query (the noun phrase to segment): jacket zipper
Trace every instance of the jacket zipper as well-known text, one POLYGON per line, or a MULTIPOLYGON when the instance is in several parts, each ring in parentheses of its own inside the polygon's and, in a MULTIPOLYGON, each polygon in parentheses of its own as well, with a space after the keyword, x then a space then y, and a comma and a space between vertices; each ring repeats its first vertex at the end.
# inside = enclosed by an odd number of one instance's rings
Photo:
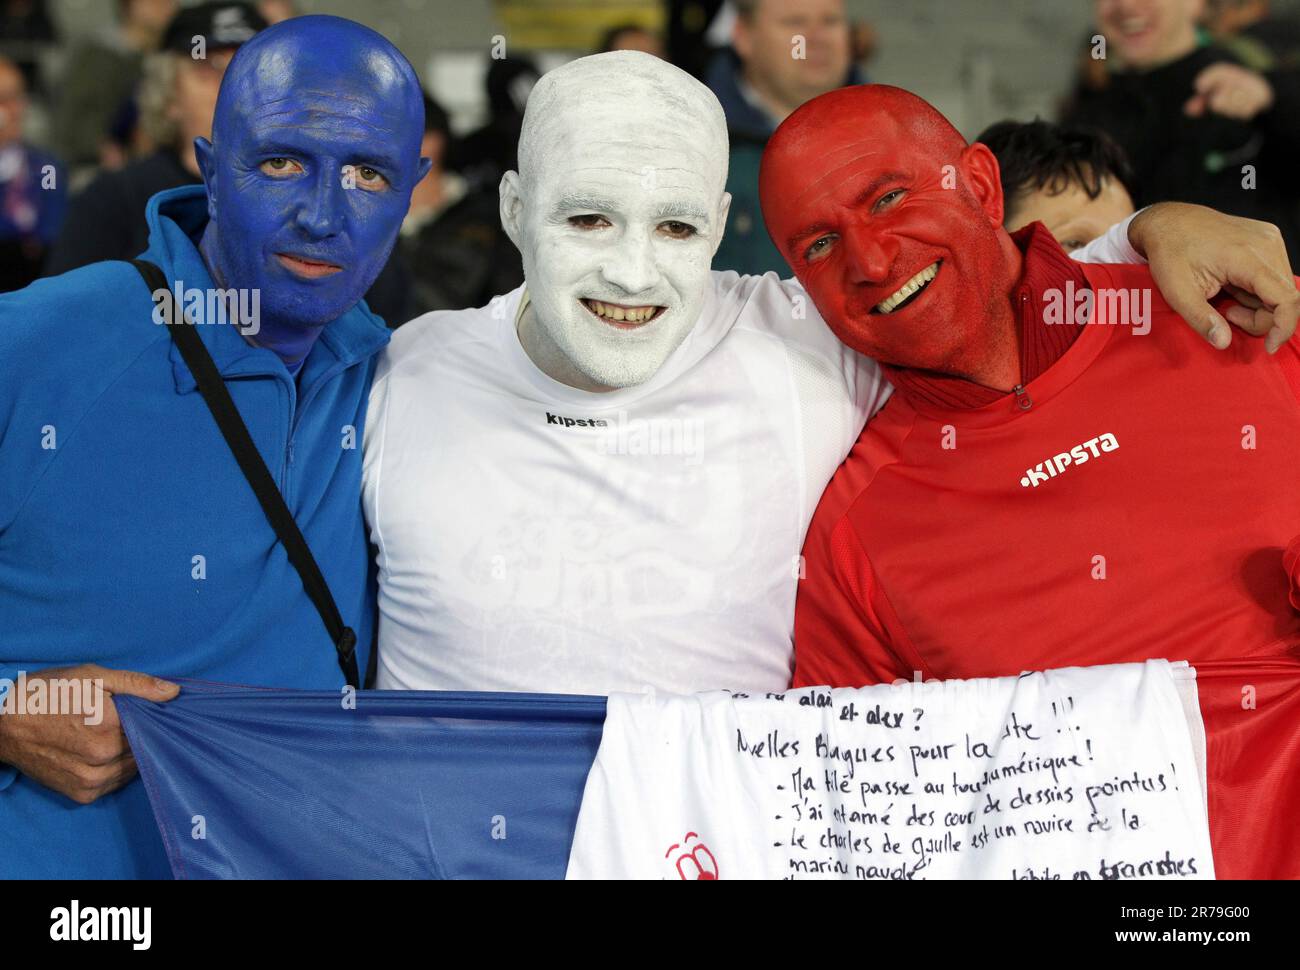
MULTIPOLYGON (((1030 299, 1028 289, 1022 286, 1019 292, 1021 336, 1023 342, 1024 336, 1028 332, 1030 299)), ((1033 400, 1027 392, 1023 384, 1017 384, 1013 389, 1016 396, 1016 403, 1021 411, 1026 411, 1033 407, 1033 400)))

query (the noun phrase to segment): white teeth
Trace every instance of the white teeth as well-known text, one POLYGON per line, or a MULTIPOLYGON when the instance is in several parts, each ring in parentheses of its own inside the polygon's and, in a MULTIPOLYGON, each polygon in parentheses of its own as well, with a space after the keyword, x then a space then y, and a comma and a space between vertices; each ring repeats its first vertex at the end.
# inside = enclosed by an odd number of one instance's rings
POLYGON ((875 309, 884 314, 890 313, 900 304, 931 281, 937 275, 938 261, 918 273, 904 284, 893 294, 876 305, 875 309))
POLYGON ((589 299, 584 301, 585 305, 598 316, 620 322, 640 323, 649 319, 660 309, 656 306, 624 307, 589 299))

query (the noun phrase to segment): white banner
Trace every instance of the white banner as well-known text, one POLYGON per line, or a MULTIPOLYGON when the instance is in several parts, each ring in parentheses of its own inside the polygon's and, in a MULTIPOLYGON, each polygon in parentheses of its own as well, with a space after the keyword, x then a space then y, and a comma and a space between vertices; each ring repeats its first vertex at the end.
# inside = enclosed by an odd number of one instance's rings
POLYGON ((1204 795, 1204 731, 1196 699, 1195 671, 1184 663, 1152 662, 1055 670, 1005 678, 843 689, 811 688, 757 697, 714 692, 691 696, 611 695, 601 745, 588 779, 568 869, 568 878, 833 878, 854 879, 969 878, 1023 879, 1214 878, 1204 795))

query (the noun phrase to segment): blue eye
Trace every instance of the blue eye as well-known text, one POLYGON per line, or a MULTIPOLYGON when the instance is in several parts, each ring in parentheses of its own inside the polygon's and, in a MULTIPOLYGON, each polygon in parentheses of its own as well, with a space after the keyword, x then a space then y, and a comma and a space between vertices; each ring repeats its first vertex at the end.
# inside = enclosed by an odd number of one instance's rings
POLYGON ((905 190, 901 189, 897 189, 890 192, 880 198, 873 207, 873 212, 878 212, 890 206, 905 194, 905 190))
POLYGON ((837 236, 833 234, 828 234, 817 239, 806 248, 803 258, 807 261, 814 261, 828 252, 837 236))

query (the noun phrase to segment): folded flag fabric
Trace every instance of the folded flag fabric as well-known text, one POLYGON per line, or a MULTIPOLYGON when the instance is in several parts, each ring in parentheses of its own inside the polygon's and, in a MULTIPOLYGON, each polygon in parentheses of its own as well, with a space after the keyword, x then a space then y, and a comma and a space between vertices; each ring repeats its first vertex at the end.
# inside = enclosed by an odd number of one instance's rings
POLYGON ((115 699, 177 878, 563 878, 585 778, 599 746, 605 699, 554 695, 359 692, 352 708, 341 693, 243 688, 183 681, 182 695, 164 705, 124 696, 115 699))
MULTIPOLYGON (((258 689, 185 682, 179 698, 162 706, 127 697, 115 698, 176 876, 183 878, 309 878, 396 877, 563 878, 588 775, 601 742, 606 699, 548 695, 360 692, 349 710, 338 693, 258 689)), ((1300 677, 1300 657, 1283 655, 1196 664, 1196 687, 1205 729, 1209 824, 1217 878, 1300 878, 1300 677)), ((675 844, 684 873, 708 856, 695 850, 702 833, 687 828, 661 849, 663 855, 675 844)), ((655 873, 678 879, 677 864, 655 873)))

